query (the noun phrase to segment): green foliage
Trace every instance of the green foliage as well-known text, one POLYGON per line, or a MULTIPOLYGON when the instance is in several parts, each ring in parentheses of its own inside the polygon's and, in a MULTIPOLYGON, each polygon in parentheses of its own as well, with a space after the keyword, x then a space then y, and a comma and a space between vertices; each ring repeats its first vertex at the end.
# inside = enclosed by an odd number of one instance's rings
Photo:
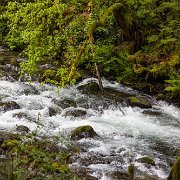
POLYGON ((24 56, 28 57, 28 62, 21 62, 21 75, 28 73, 32 76, 39 77, 46 82, 55 84, 61 86, 74 83, 79 76, 78 67, 91 69, 96 61, 106 76, 113 76, 121 81, 124 79, 130 79, 135 75, 146 78, 147 80, 160 78, 162 81, 166 79, 170 79, 170 75, 174 72, 177 76, 177 70, 179 66, 179 61, 180 38, 179 34, 180 24, 180 17, 179 15, 180 7, 177 0, 162 1, 152 0, 142 0, 138 1, 132 0, 125 1, 121 0, 116 1, 92 0, 87 1, 83 0, 64 1, 58 0, 40 0, 36 1, 32 0, 12 0, 10 1, 4 0, 1 2, 0 27, 0 39, 12 49, 22 49, 24 56), (51 67, 47 69, 40 68, 47 63, 51 67))
POLYGON ((171 79, 170 80, 166 80, 167 83, 169 83, 169 86, 165 88, 165 91, 167 91, 171 92, 172 96, 176 97, 180 99, 180 75, 176 76, 178 77, 171 77, 171 79))
MULTIPOLYGON (((63 178, 72 179, 76 179, 69 167, 68 163, 70 155, 69 153, 60 151, 59 150, 58 146, 53 144, 50 140, 44 138, 37 140, 37 132, 35 131, 31 133, 26 135, 19 135, 16 140, 12 139, 4 141, 1 147, 5 152, 4 157, 9 160, 4 162, 2 158, 0 158, 0 167, 1 167, 0 171, 1 179, 11 179, 12 176, 14 180, 26 179, 42 178, 45 179, 65 179, 63 178)), ((77 151, 75 150, 74 154, 77 151)), ((71 152, 72 154, 72 147, 71 152)))

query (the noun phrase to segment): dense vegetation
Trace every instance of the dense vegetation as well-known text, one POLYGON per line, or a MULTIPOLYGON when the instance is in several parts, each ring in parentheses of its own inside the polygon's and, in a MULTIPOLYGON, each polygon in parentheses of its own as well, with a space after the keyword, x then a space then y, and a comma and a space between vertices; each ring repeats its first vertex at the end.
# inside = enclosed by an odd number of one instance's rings
POLYGON ((63 179, 74 180, 78 179, 69 167, 69 160, 72 154, 77 152, 78 148, 64 139, 58 136, 51 138, 45 137, 41 138, 36 135, 37 131, 33 131, 32 133, 24 134, 19 135, 15 134, 6 133, 1 131, 0 133, 1 137, 0 148, 1 153, 0 164, 0 179, 5 180, 11 180, 34 179, 41 179, 45 180, 48 179, 59 180, 63 179), (60 142, 64 144, 69 149, 63 148, 65 149, 60 149, 59 144, 60 142))
POLYGON ((172 92, 172 95, 180 98, 180 61, 179 57, 180 51, 180 6, 178 0, 113 0, 109 1, 105 0, 74 0, 70 1, 64 0, 1 0, 0 5, 1 10, 0 23, 0 40, 14 50, 22 50, 24 56, 28 57, 28 62, 21 62, 21 74, 27 73, 31 75, 40 76, 42 80, 62 86, 75 82, 81 75, 81 69, 91 70, 93 74, 95 72, 94 63, 98 63, 103 75, 125 83, 130 82, 144 82, 152 84, 155 82, 160 84, 169 83, 168 88, 166 85, 166 90, 172 92))

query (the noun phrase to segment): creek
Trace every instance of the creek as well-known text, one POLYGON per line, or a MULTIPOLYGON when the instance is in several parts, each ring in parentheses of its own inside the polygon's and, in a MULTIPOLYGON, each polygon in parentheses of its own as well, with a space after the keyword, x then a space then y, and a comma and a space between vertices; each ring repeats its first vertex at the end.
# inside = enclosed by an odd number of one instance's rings
POLYGON ((136 171, 136 175, 143 176, 150 175, 157 179, 166 179, 170 171, 170 168, 180 148, 180 108, 163 101, 157 101, 155 98, 117 83, 103 80, 103 86, 121 93, 127 93, 135 96, 146 97, 152 102, 152 108, 146 109, 130 106, 125 102, 119 102, 119 103, 95 93, 91 94, 82 93, 79 89, 79 87, 90 82, 97 82, 97 78, 88 78, 75 85, 60 89, 58 89, 54 86, 50 85, 42 85, 37 82, 28 83, 17 78, 17 73, 18 69, 17 62, 22 60, 17 58, 17 54, 7 51, 1 47, 0 70, 0 102, 15 102, 20 108, 10 108, 6 110, 0 109, 0 130, 13 132, 17 125, 22 125, 27 126, 31 131, 36 130, 38 125, 38 134, 41 136, 54 136, 61 135, 67 139, 69 139, 72 130, 79 126, 88 125, 92 126, 99 138, 85 138, 81 139, 76 142, 82 150, 74 159, 72 164, 72 168, 83 168, 99 179, 114 179, 108 175, 114 172, 126 172, 130 163, 134 164, 136 171), (80 117, 66 116, 66 112, 75 109, 85 111, 86 114, 80 117), (139 162, 138 159, 145 156, 152 157, 155 162, 155 166, 139 162), (73 107, 63 107, 59 104, 66 100, 70 101, 77 105, 73 107), (55 113, 50 112, 54 108, 55 113))

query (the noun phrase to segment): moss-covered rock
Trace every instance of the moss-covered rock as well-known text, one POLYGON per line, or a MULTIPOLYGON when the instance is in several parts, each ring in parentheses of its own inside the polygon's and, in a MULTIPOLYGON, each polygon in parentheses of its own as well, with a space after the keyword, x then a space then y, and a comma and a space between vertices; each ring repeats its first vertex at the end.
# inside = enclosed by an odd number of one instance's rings
POLYGON ((172 168, 169 176, 167 180, 180 180, 180 156, 178 156, 172 168))
POLYGON ((10 102, 0 102, 0 110, 4 112, 11 110, 18 109, 20 109, 20 107, 17 103, 13 101, 8 101, 10 102))
POLYGON ((83 138, 95 138, 93 137, 98 136, 97 134, 94 130, 90 125, 84 125, 86 126, 81 126, 77 128, 71 132, 71 140, 79 140, 83 138))
POLYGON ((178 156, 180 156, 180 149, 176 149, 175 151, 175 155, 178 156))
POLYGON ((142 108, 152 108, 151 102, 146 98, 142 97, 144 98, 140 97, 142 98, 135 96, 131 96, 133 97, 129 97, 128 101, 129 99, 129 105, 133 107, 136 106, 142 108))
POLYGON ((135 168, 133 164, 130 164, 128 167, 128 173, 130 180, 134 180, 135 168))
POLYGON ((147 164, 154 166, 155 166, 155 162, 151 157, 147 156, 140 158, 136 161, 147 164))
POLYGON ((16 146, 18 142, 19 141, 12 139, 14 140, 9 140, 11 139, 7 140, 6 140, 2 143, 1 148, 7 150, 5 149, 10 149, 16 146))

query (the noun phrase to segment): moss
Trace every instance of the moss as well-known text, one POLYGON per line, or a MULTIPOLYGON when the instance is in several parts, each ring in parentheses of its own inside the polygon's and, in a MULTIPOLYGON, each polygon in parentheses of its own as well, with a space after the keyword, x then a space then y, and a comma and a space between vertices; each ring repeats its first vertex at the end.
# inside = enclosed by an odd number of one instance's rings
POLYGON ((144 157, 143 157, 139 159, 138 158, 138 162, 139 162, 152 165, 153 166, 155 166, 155 161, 150 157, 146 156, 144 157))
POLYGON ((180 178, 180 156, 178 156, 172 168, 169 176, 167 180, 179 180, 180 178))
POLYGON ((135 169, 133 164, 130 164, 128 167, 128 174, 130 179, 133 180, 134 178, 135 169))
POLYGON ((7 140, 3 142, 1 146, 3 150, 4 149, 9 149, 14 147, 17 146, 18 141, 16 140, 7 140))
POLYGON ((81 126, 77 128, 73 131, 72 131, 71 135, 71 139, 74 140, 78 140, 83 138, 87 138, 91 137, 92 138, 98 135, 96 133, 94 130, 91 126, 87 125, 85 126, 81 126))
POLYGON ((54 162, 53 161, 52 166, 55 170, 55 171, 63 174, 70 173, 70 169, 69 169, 68 165, 62 165, 62 164, 58 162, 54 162))
POLYGON ((135 106, 143 108, 151 108, 152 106, 150 102, 147 98, 142 98, 134 96, 133 97, 129 97, 129 103, 131 106, 135 106))

